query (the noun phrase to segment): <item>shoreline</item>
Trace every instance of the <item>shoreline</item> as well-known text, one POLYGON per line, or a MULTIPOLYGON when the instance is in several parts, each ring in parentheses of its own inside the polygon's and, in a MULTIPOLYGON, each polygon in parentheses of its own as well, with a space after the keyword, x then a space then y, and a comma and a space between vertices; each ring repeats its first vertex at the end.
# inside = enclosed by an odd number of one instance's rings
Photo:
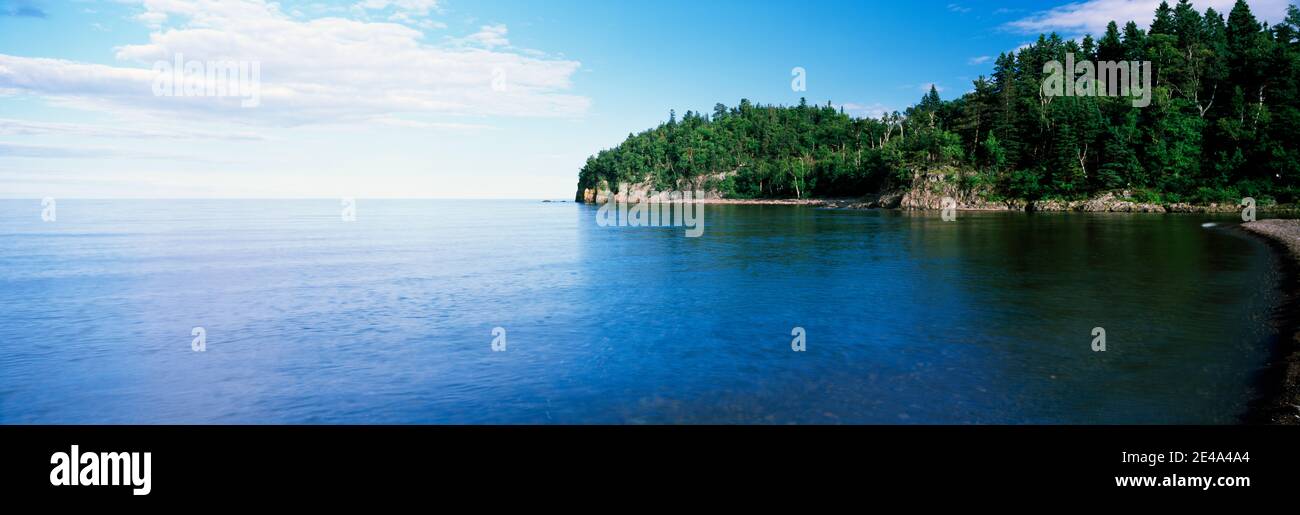
MULTIPOLYGON (((1116 198, 1100 198, 1086 201, 1062 201, 1054 200, 1038 201, 1010 200, 994 202, 988 201, 964 202, 958 200, 955 210, 970 212, 1100 212, 1161 214, 1170 213, 1214 214, 1240 213, 1243 206, 1231 204, 1193 204, 1183 203, 1173 204, 1137 203, 1116 198)), ((938 198, 909 202, 907 196, 895 194, 869 198, 742 199, 722 198, 710 198, 696 199, 694 203, 720 205, 776 205, 807 206, 831 209, 884 209, 910 211, 938 211, 942 209, 938 198)), ((1256 209, 1262 213, 1300 213, 1300 205, 1280 205, 1261 206, 1256 209)))
POLYGON ((1276 251, 1280 260, 1282 300, 1274 316, 1277 324, 1278 338, 1268 363, 1261 374, 1261 395, 1249 405, 1244 421, 1249 424, 1300 425, 1300 318, 1296 315, 1300 310, 1300 220, 1267 219, 1244 223, 1239 226, 1244 232, 1260 238, 1276 251))

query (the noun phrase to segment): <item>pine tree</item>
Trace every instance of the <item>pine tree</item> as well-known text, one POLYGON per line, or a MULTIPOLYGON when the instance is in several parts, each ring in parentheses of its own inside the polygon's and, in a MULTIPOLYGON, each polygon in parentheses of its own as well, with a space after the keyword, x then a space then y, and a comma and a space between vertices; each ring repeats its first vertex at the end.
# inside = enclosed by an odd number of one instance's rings
POLYGON ((1173 14, 1172 10, 1166 1, 1162 1, 1157 8, 1154 19, 1150 27, 1149 34, 1160 34, 1171 35, 1175 34, 1175 27, 1173 14))

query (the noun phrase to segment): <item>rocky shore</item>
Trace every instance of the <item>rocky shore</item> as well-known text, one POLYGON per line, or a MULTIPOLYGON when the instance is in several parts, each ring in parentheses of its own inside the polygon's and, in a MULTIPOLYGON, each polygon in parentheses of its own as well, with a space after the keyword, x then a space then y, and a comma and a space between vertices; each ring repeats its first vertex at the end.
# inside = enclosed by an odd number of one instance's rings
MULTIPOLYGON (((828 208, 855 209, 942 210, 945 198, 951 198, 959 211, 1089 212, 1144 213, 1225 213, 1240 212, 1244 206, 1232 202, 1199 204, 1142 202, 1127 191, 1110 192, 1084 200, 1034 200, 1012 199, 991 200, 987 192, 962 190, 952 178, 953 173, 916 173, 911 183, 904 188, 856 198, 750 199, 727 198, 719 191, 707 186, 726 177, 719 175, 680 185, 680 189, 696 192, 693 200, 698 203, 748 205, 803 205, 828 208)), ((574 200, 587 203, 602 203, 612 199, 618 202, 636 202, 642 199, 662 200, 663 193, 654 191, 648 179, 639 184, 624 184, 618 192, 599 191, 593 188, 580 189, 574 200)), ((1300 212, 1300 206, 1291 205, 1279 206, 1259 206, 1259 211, 1278 212, 1300 212)))
MULTIPOLYGON (((1226 203, 1194 204, 1185 203, 1163 204, 1134 202, 1112 194, 1086 200, 1067 201, 1053 200, 1031 201, 1020 200, 992 201, 953 197, 958 211, 1099 212, 1134 213, 1233 213, 1241 211, 1241 206, 1226 203)), ((798 205, 838 209, 890 209, 913 210, 942 210, 943 196, 919 195, 914 191, 905 193, 891 193, 861 198, 763 199, 732 199, 714 195, 694 200, 699 203, 725 205, 798 205)), ((1292 206, 1271 206, 1258 208, 1266 212, 1300 212, 1300 208, 1292 206)), ((588 199, 589 204, 596 199, 588 199)))
POLYGON ((1287 220, 1271 219, 1244 223, 1239 226, 1249 233, 1262 236, 1285 255, 1283 270, 1282 287, 1284 297, 1278 318, 1280 335, 1277 347, 1263 382, 1267 386, 1262 399, 1255 404, 1248 418, 1248 422, 1288 425, 1300 425, 1300 317, 1296 317, 1300 310, 1300 220, 1292 219, 1287 220))

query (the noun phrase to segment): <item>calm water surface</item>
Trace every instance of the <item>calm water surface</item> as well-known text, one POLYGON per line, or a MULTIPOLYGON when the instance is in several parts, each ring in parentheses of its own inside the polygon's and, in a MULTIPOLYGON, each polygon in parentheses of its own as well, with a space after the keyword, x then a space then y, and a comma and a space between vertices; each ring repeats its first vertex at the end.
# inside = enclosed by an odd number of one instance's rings
POLYGON ((704 236, 686 239, 681 228, 598 227, 593 206, 529 201, 359 201, 357 222, 341 222, 339 201, 63 201, 52 224, 41 222, 39 201, 0 201, 0 423, 1234 423, 1245 409, 1272 341, 1271 317, 1278 300, 1275 258, 1266 246, 1225 226, 1205 228, 1209 215, 960 214, 957 223, 944 223, 937 214, 830 210, 785 206, 707 206, 704 236), (806 328, 807 352, 790 351, 791 329, 806 328), (1091 352, 1092 328, 1105 327, 1108 352, 1091 352), (207 352, 191 352, 192 327, 207 330, 207 352), (492 328, 507 329, 507 352, 491 352, 492 328))

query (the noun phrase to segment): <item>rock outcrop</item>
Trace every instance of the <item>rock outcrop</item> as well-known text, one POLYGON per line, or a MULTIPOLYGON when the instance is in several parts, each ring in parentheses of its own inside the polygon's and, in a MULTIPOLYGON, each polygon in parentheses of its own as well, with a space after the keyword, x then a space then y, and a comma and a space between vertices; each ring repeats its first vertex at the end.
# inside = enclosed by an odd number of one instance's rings
MULTIPOLYGON (((612 200, 622 202, 645 200, 667 202, 671 193, 656 187, 653 178, 647 178, 638 183, 623 183, 614 188, 607 184, 602 184, 598 187, 581 189, 576 200, 586 203, 603 203, 612 200)), ((715 201, 723 199, 721 191, 717 188, 717 184, 736 172, 728 172, 679 181, 675 188, 668 188, 677 192, 691 191, 694 200, 715 201)))

